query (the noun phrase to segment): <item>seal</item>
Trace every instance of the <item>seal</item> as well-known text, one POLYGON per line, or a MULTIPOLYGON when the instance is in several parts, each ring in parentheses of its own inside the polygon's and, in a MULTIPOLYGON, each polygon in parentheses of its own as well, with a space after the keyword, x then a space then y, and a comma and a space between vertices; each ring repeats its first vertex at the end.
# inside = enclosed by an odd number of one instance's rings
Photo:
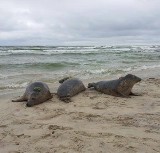
POLYGON ((48 85, 42 82, 36 82, 29 84, 26 89, 25 93, 19 98, 15 100, 12 100, 12 102, 20 102, 27 101, 27 102, 26 106, 29 107, 33 107, 31 106, 36 105, 44 102, 52 98, 52 96, 49 89, 48 85))
POLYGON ((96 90, 105 94, 112 95, 112 96, 125 97, 129 97, 129 95, 135 95, 135 96, 137 95, 131 92, 131 91, 135 83, 142 81, 140 80, 142 79, 136 76, 131 74, 128 74, 124 77, 120 77, 119 79, 107 81, 102 81, 95 83, 90 83, 88 84, 88 88, 92 88, 92 87, 96 90))
POLYGON ((57 96, 58 94, 59 99, 65 102, 69 102, 71 101, 71 97, 72 97, 77 94, 85 90, 86 89, 84 85, 81 80, 80 80, 76 78, 73 78, 67 77, 63 79, 62 79, 59 81, 61 84, 58 89, 57 92, 57 96))

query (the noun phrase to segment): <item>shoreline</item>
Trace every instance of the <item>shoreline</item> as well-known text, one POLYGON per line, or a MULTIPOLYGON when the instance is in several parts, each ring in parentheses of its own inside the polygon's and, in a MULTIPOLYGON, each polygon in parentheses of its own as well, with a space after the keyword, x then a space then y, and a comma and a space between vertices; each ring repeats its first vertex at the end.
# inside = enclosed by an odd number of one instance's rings
MULTIPOLYGON (((151 69, 146 69, 138 71, 136 70, 128 72, 123 73, 123 75, 121 74, 110 75, 101 77, 90 78, 88 79, 84 79, 78 78, 81 79, 84 83, 87 88, 88 83, 93 82, 95 82, 103 80, 109 80, 118 79, 120 77, 124 76, 128 74, 132 74, 137 76, 143 79, 152 78, 160 78, 160 68, 149 68, 151 69)), ((25 89, 28 84, 29 83, 22 83, 25 84, 23 87, 19 88, 20 87, 7 88, 3 90, 2 88, 0 91, 1 91, 0 96, 0 97, 7 94, 13 94, 18 95, 15 93, 20 93, 25 90, 25 89)), ((46 83, 47 83, 51 90, 51 92, 56 92, 58 87, 59 87, 59 85, 58 80, 54 80, 54 81, 49 80, 47 81, 48 80, 44 81, 46 83)), ((31 82, 37 81, 41 81, 43 82, 43 80, 41 80, 37 79, 36 81, 35 77, 31 82)))

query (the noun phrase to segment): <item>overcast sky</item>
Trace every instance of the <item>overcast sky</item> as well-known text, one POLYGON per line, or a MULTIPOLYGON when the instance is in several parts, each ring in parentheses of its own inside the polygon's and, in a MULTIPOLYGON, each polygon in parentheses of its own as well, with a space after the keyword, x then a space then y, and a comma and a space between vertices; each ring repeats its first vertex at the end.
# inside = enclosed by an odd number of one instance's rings
POLYGON ((0 0, 0 45, 92 45, 123 44, 160 44, 160 0, 0 0))

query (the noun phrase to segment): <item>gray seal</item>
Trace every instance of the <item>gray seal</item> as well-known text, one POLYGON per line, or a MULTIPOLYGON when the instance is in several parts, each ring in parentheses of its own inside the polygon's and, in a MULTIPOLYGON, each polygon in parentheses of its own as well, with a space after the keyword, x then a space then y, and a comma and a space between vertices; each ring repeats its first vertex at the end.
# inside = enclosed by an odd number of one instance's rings
POLYGON ((12 102, 20 102, 27 101, 27 102, 26 106, 29 107, 33 107, 31 106, 36 105, 44 102, 52 98, 52 96, 49 89, 48 85, 42 82, 36 82, 29 84, 26 89, 25 93, 19 98, 15 100, 12 100, 12 102))
POLYGON ((67 77, 65 78, 60 80, 59 83, 61 83, 61 84, 58 89, 57 92, 57 96, 58 94, 59 99, 65 102, 68 102, 72 100, 70 98, 79 93, 85 90, 86 89, 84 85, 81 80, 80 80, 76 78, 73 78, 67 77))
POLYGON ((88 88, 92 88, 92 87, 96 90, 105 94, 111 95, 114 96, 125 97, 129 97, 129 95, 135 95, 136 97, 136 94, 133 94, 131 91, 135 83, 142 81, 140 80, 142 79, 134 75, 130 74, 129 74, 124 77, 120 77, 119 79, 108 81, 102 81, 95 83, 90 83, 88 84, 88 88))

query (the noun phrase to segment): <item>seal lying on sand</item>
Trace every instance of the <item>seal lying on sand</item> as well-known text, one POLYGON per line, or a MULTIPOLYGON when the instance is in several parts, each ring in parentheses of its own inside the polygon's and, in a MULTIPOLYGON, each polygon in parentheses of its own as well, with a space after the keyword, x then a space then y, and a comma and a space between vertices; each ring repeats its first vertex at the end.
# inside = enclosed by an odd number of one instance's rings
POLYGON ((42 82, 34 82, 27 86, 26 90, 23 96, 15 100, 12 100, 12 102, 18 102, 27 101, 27 102, 26 106, 31 107, 31 106, 39 104, 44 102, 52 98, 52 96, 50 92, 49 87, 47 86, 48 85, 42 82))
POLYGON ((58 89, 57 92, 57 94, 60 100, 67 102, 71 101, 70 98, 79 93, 85 90, 86 89, 84 85, 81 80, 80 80, 76 78, 73 78, 67 77, 65 78, 60 80, 59 83, 61 83, 61 84, 58 89))
POLYGON ((93 88, 96 90, 103 93, 110 95, 124 97, 129 97, 129 95, 136 95, 131 92, 131 91, 135 83, 142 81, 140 80, 142 79, 134 75, 130 74, 129 74, 124 77, 120 77, 120 78, 116 80, 106 81, 102 81, 95 83, 90 83, 88 84, 88 88, 94 87, 93 88))

